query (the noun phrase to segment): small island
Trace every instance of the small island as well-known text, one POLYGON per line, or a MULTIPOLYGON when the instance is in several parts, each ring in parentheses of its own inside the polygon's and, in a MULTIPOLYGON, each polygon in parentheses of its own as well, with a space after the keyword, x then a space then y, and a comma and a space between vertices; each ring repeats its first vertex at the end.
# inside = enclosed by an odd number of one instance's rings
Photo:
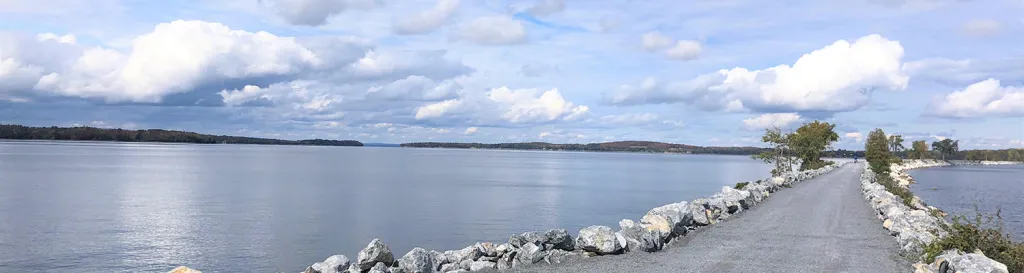
POLYGON ((0 124, 0 139, 27 140, 53 140, 141 142, 182 143, 209 144, 248 144, 326 146, 364 146, 361 142, 353 140, 331 140, 321 139, 291 140, 203 134, 192 132, 157 129, 136 130, 108 129, 82 126, 78 127, 33 127, 18 125, 8 125, 0 124))

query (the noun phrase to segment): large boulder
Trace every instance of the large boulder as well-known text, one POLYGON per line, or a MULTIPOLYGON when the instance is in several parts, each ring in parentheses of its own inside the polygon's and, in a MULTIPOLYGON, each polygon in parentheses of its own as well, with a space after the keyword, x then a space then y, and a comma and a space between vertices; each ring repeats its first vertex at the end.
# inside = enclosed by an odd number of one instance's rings
POLYGON ((447 251, 444 253, 448 263, 460 264, 462 261, 469 260, 471 261, 476 260, 484 254, 475 246, 470 246, 459 250, 451 251, 447 251))
POLYGON ((367 273, 390 273, 391 269, 382 263, 378 263, 372 267, 367 273))
POLYGON ((447 263, 447 259, 444 253, 439 252, 437 251, 431 250, 430 253, 433 263, 435 269, 440 270, 441 266, 447 263))
POLYGON ((513 262, 517 254, 518 250, 513 249, 501 256, 497 262, 496 260, 496 268, 499 270, 505 270, 509 269, 513 267, 513 262))
POLYGON ((531 243, 526 243, 519 248, 517 253, 515 257, 519 264, 533 264, 543 260, 546 254, 540 247, 535 245, 531 243))
POLYGON ((612 229, 606 226, 592 226, 581 229, 575 243, 577 248, 586 251, 604 255, 605 254, 617 254, 622 252, 623 248, 612 229))
POLYGON ((545 234, 544 249, 547 250, 557 249, 561 250, 570 251, 574 249, 574 238, 564 229, 550 229, 545 234))
POLYGON ((938 268, 944 260, 947 262, 951 272, 974 273, 1009 273, 1007 266, 1001 263, 991 259, 982 254, 976 253, 972 253, 964 254, 955 250, 950 250, 945 252, 936 259, 935 267, 938 268))
POLYGON ((435 271, 435 268, 433 264, 433 257, 429 252, 421 248, 417 247, 406 254, 398 260, 398 268, 402 270, 405 273, 431 273, 435 271))
POLYGON ((687 212, 693 218, 692 225, 693 227, 710 225, 713 222, 708 218, 709 211, 704 207, 704 203, 697 202, 704 199, 697 199, 699 200, 690 203, 684 208, 687 212))
POLYGON ((483 261, 476 261, 471 263, 470 267, 470 271, 478 271, 488 269, 494 269, 496 268, 496 264, 495 262, 483 261))
POLYGON ((395 261, 392 253, 386 245, 378 239, 374 239, 362 250, 358 253, 357 260, 357 266, 362 271, 366 271, 373 267, 376 263, 381 262, 388 266, 393 265, 395 261))
POLYGON ((328 257, 325 261, 314 264, 311 268, 317 273, 337 273, 344 272, 348 269, 351 264, 351 262, 346 256, 342 255, 335 255, 328 257))
POLYGON ((664 240, 674 237, 685 235, 688 231, 688 227, 693 225, 694 218, 687 209, 688 202, 679 202, 658 207, 651 210, 640 219, 640 226, 650 230, 659 232, 664 240))
POLYGON ((546 241, 546 237, 544 233, 540 232, 532 231, 534 232, 525 232, 519 235, 512 235, 509 240, 508 243, 518 248, 527 243, 531 243, 538 246, 543 246, 544 242, 546 241))
POLYGON ((474 245, 483 256, 493 257, 497 256, 496 249, 497 245, 494 244, 489 242, 481 242, 483 243, 478 243, 474 245))
POLYGON ((625 219, 619 222, 620 226, 620 231, 617 232, 617 237, 623 238, 625 242, 624 246, 626 251, 635 252, 639 251, 646 252, 655 252, 662 249, 665 241, 663 240, 660 232, 643 228, 633 222, 632 220, 625 219))
POLYGON ((557 264, 581 257, 580 253, 573 252, 557 249, 549 251, 543 260, 550 264, 557 264))

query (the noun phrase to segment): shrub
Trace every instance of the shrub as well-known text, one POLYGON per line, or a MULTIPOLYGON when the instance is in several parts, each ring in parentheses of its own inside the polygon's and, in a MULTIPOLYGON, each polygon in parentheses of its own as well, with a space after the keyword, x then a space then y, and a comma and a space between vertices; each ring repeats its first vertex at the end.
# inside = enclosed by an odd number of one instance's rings
POLYGON ((876 176, 877 179, 876 182, 884 186, 886 190, 902 199, 904 204, 909 207, 913 207, 912 201, 914 196, 909 189, 899 186, 890 176, 886 175, 884 176, 876 176))
POLYGON ((742 190, 745 187, 750 183, 748 182, 739 182, 734 185, 734 189, 742 190))
POLYGON ((926 262, 931 263, 945 250, 956 249, 966 252, 973 252, 979 249, 988 257, 1006 265, 1010 273, 1024 273, 1024 243, 1018 242, 1013 242, 1010 236, 1003 229, 1003 220, 998 211, 994 216, 983 216, 977 209, 973 221, 962 215, 954 216, 951 223, 942 227, 948 234, 947 236, 936 240, 925 247, 923 257, 926 262))

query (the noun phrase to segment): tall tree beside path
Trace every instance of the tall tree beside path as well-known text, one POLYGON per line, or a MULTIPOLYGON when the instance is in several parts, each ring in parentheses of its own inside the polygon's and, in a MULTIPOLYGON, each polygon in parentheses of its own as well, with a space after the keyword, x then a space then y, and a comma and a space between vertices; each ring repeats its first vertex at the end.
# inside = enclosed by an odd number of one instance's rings
POLYGON ((946 160, 946 155, 954 155, 959 151, 958 140, 955 141, 947 138, 940 141, 932 142, 932 148, 940 154, 942 160, 946 160))
POLYGON ((780 128, 776 127, 770 129, 766 129, 765 133, 762 137, 763 142, 770 145, 770 150, 766 150, 758 154, 753 155, 753 159, 759 159, 769 164, 773 164, 775 167, 771 172, 773 176, 777 176, 792 170, 792 165, 790 145, 791 134, 784 134, 780 128))
POLYGON ((881 129, 876 129, 870 132, 865 143, 865 158, 868 162, 871 169, 875 173, 883 176, 889 173, 890 158, 889 143, 884 131, 881 129))
POLYGON ((817 169, 829 164, 820 159, 825 151, 830 148, 833 143, 839 140, 839 136, 834 130, 835 124, 824 122, 815 121, 801 125, 790 137, 792 148, 795 154, 801 161, 801 170, 817 169))
POLYGON ((902 135, 890 135, 888 138, 888 144, 891 152, 895 154, 904 149, 903 143, 904 139, 903 139, 902 135))
POLYGON ((926 159, 928 156, 929 150, 927 142, 923 140, 919 140, 912 143, 912 149, 910 152, 910 157, 918 159, 926 159))

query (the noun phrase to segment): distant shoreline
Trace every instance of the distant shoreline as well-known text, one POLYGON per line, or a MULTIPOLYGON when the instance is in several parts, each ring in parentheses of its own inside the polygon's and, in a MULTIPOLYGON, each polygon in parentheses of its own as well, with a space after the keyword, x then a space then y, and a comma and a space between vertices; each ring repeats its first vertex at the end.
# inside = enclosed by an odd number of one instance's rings
POLYGON ((353 140, 334 140, 320 139, 292 140, 203 134, 193 132, 156 129, 137 130, 109 129, 83 126, 79 127, 34 127, 18 125, 8 125, 0 124, 0 140, 29 140, 82 141, 120 142, 135 143, 179 143, 202 144, 253 144, 276 145, 315 146, 364 146, 361 142, 353 140))

